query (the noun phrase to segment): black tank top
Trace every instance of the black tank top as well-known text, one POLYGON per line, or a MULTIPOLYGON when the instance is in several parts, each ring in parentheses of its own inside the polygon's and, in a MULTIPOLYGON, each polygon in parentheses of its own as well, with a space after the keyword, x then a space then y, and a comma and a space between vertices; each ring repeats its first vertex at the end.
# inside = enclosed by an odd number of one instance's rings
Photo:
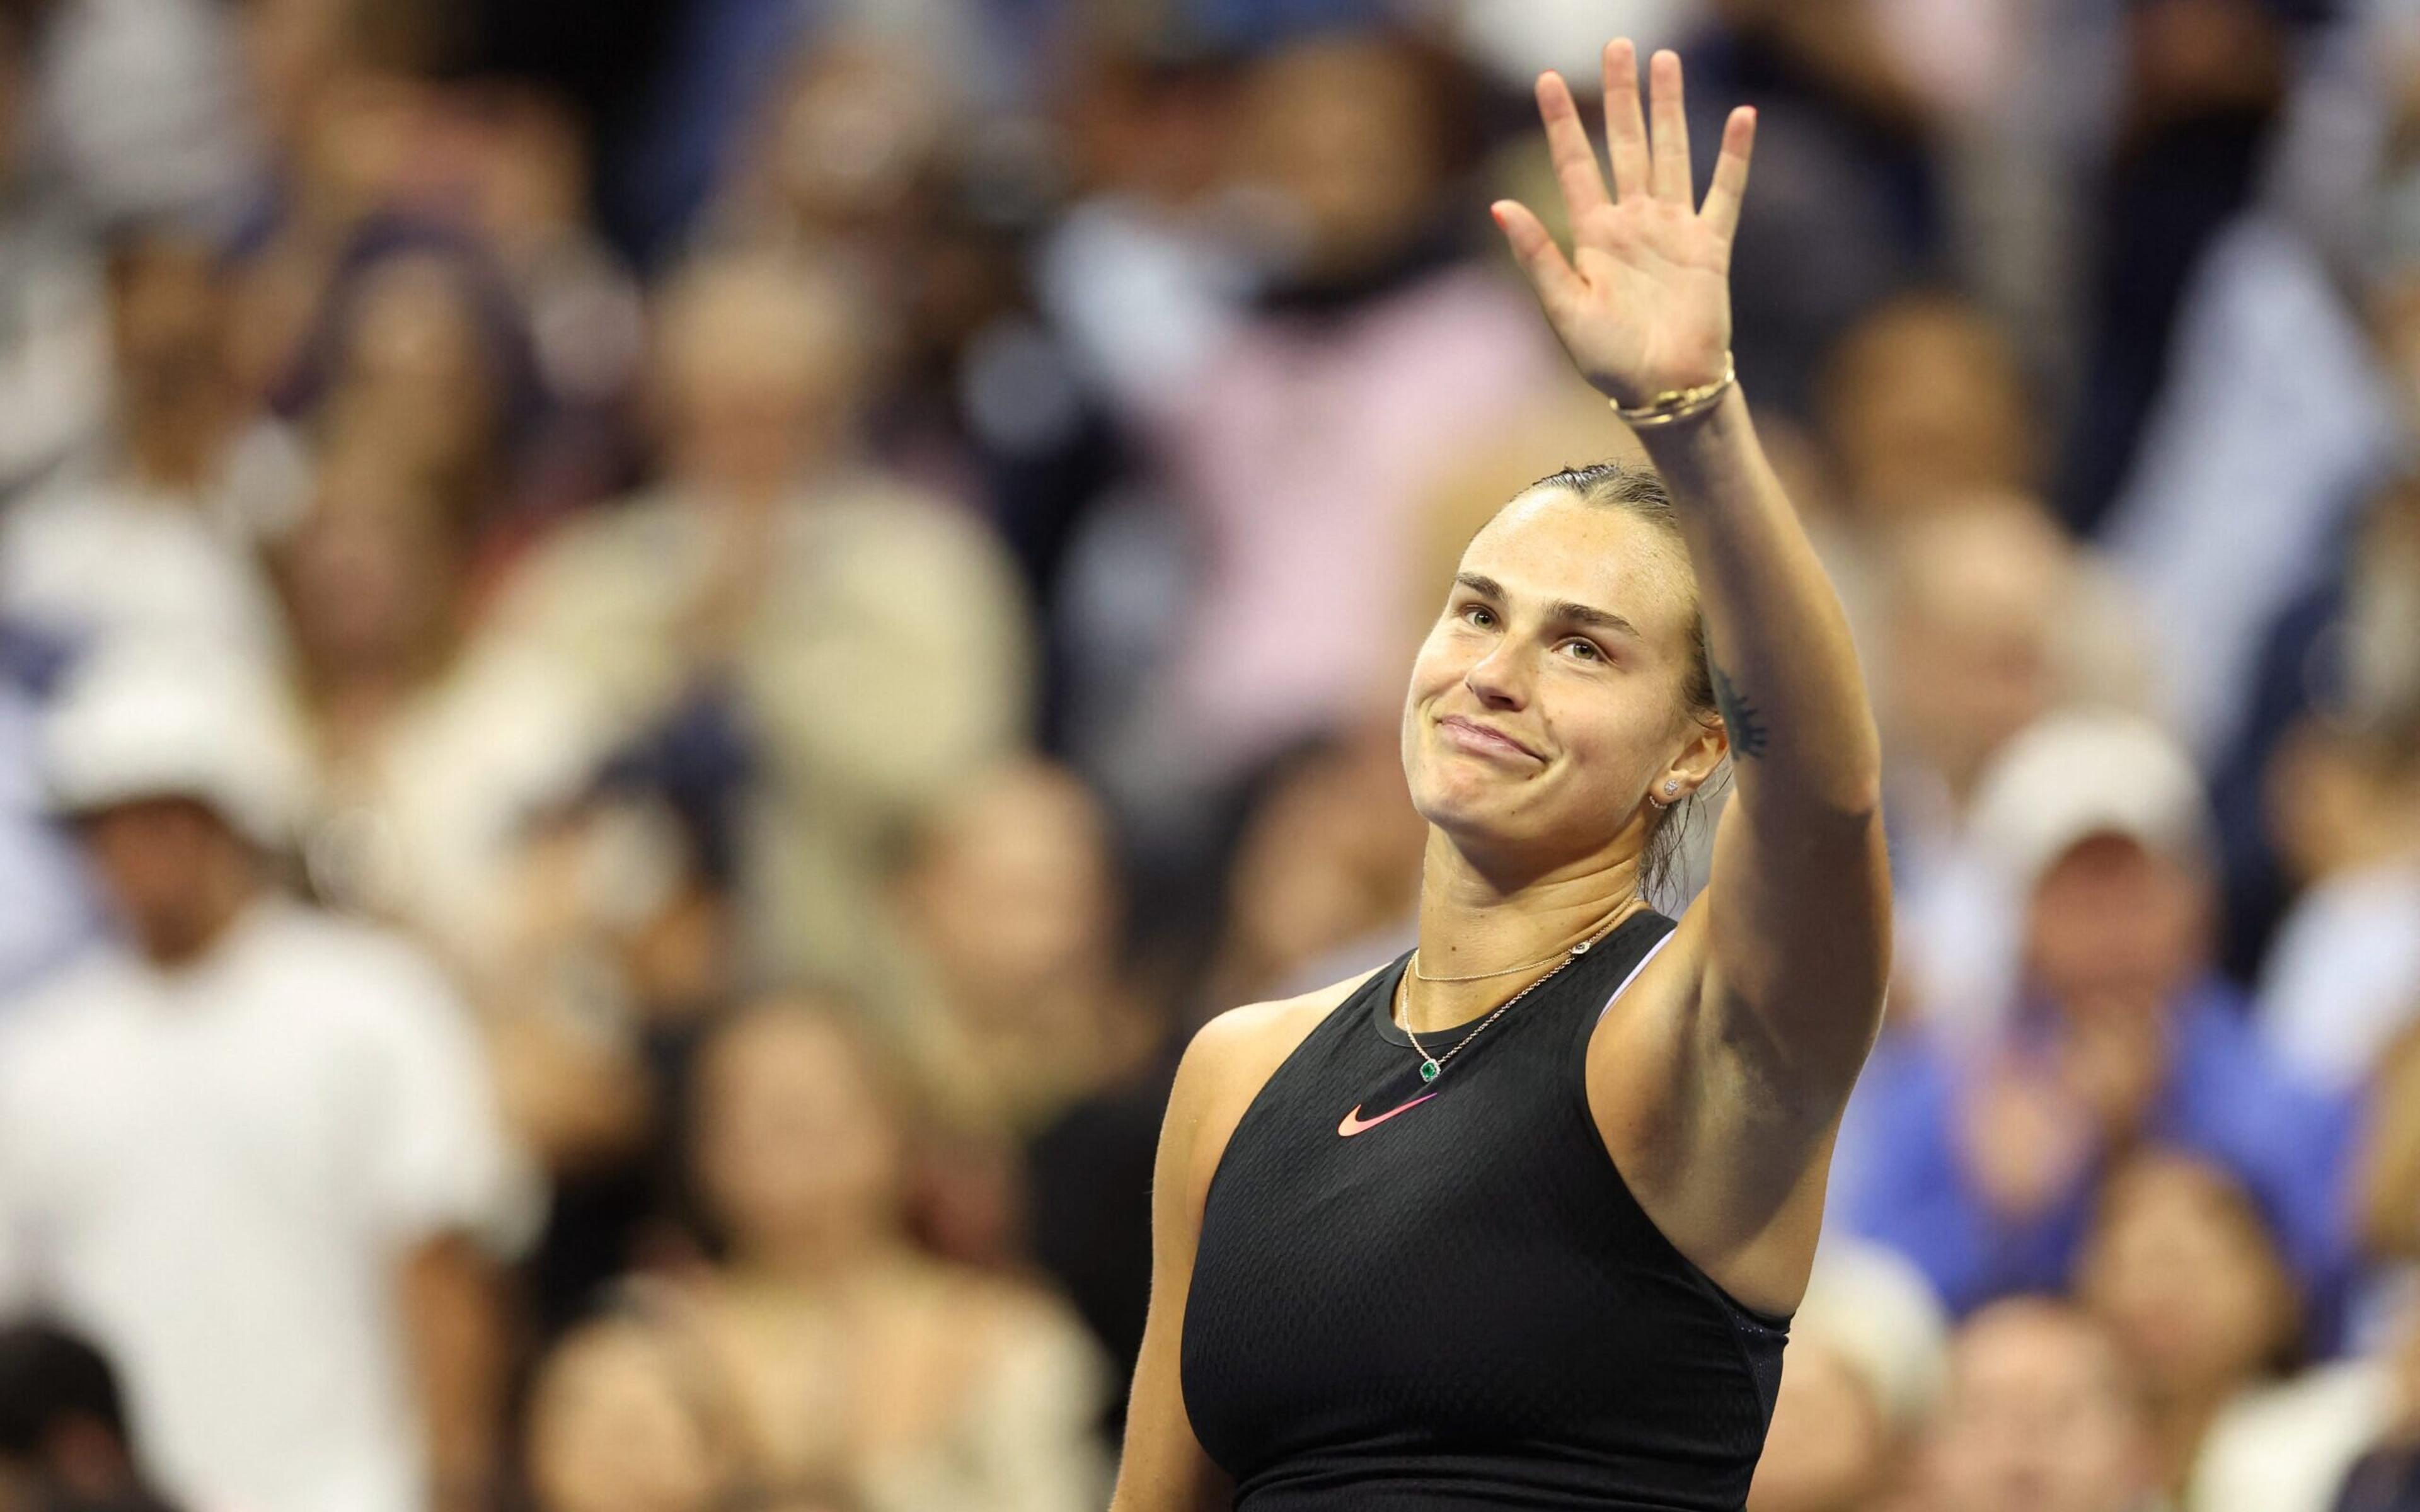
MULTIPOLYGON (((1627 1512, 1736 1512, 1743 1504, 1772 1412, 1787 1324, 1736 1304, 1666 1240, 1629 1194, 1589 1113, 1585 1049, 1602 1010, 1674 926, 1663 916, 1642 912, 1515 1005, 1424 1086, 1409 1041, 1388 1011, 1404 962, 1379 972, 1324 1019, 1270 1078, 1235 1128, 1208 1190, 1185 1318, 1181 1370, 1185 1405, 1201 1445, 1236 1481, 1238 1512, 1429 1512, 1484 1507, 1623 1509, 1627 1512)), ((1467 1031, 1422 1039, 1439 1056, 1467 1031)))

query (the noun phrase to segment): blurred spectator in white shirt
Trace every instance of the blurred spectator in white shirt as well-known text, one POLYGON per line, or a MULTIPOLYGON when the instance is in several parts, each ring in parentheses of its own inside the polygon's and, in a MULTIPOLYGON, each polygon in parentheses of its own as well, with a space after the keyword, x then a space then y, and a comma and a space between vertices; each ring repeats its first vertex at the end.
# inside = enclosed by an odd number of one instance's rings
POLYGON ((18 502, 0 521, 0 610, 72 643, 131 633, 215 646, 266 663, 283 654, 273 598, 255 551, 260 538, 288 519, 303 487, 304 466, 282 431, 256 424, 225 363, 230 315, 225 278, 213 248, 193 232, 156 225, 121 234, 108 259, 111 335, 115 356, 116 431, 106 455, 89 477, 62 480, 18 502))
POLYGON ((466 1011, 432 965, 397 940, 318 915, 276 894, 262 856, 284 838, 297 779, 267 688, 233 665, 186 649, 120 646, 85 665, 61 695, 45 732, 54 801, 73 816, 124 936, 61 969, 12 1012, 0 1056, 0 1291, 85 1329, 124 1368, 136 1419, 170 1490, 197 1504, 285 1512, 397 1512, 481 1504, 493 1470, 501 1345, 486 1246, 509 1244, 528 1216, 466 1011))

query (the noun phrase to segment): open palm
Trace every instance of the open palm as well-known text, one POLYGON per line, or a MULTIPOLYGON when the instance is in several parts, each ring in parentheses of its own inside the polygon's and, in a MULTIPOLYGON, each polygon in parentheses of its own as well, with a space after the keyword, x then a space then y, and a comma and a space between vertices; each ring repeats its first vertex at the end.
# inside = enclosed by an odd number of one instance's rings
POLYGON ((1604 54, 1605 108, 1613 189, 1610 193, 1567 85, 1554 72, 1541 76, 1536 92, 1557 178, 1573 232, 1574 251, 1567 258, 1532 211, 1513 200, 1498 201, 1493 209, 1559 338, 1587 380, 1620 405, 1638 406, 1664 393, 1711 382, 1723 375, 1731 334, 1728 279, 1731 247, 1753 143, 1755 112, 1745 106, 1730 114, 1709 193, 1701 208, 1694 206, 1680 59, 1666 50, 1650 62, 1652 138, 1641 104, 1635 47, 1618 39, 1604 54))

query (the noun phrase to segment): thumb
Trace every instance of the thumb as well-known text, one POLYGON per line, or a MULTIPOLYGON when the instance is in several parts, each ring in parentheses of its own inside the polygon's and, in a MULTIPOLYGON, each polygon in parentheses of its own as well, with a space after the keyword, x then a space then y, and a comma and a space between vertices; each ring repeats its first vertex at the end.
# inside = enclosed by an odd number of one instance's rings
POLYGON ((1550 313, 1576 296, 1582 287, 1579 278, 1538 217, 1519 202, 1508 199, 1495 202, 1490 211, 1507 239, 1511 251, 1542 302, 1550 313))

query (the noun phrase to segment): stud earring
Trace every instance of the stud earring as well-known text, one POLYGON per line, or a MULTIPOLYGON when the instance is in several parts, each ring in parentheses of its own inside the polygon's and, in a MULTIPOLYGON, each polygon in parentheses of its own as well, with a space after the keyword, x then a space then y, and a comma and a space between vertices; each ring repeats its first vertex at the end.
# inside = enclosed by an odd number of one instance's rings
POLYGON ((1672 779, 1666 782, 1665 789, 1668 795, 1674 794, 1678 786, 1677 779, 1672 779))

